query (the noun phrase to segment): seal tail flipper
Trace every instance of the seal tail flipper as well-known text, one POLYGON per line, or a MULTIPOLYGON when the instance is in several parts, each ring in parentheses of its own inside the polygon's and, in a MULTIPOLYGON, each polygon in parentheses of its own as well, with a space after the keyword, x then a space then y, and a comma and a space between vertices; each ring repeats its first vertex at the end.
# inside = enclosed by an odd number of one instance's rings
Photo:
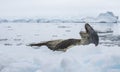
POLYGON ((96 47, 99 43, 99 37, 97 33, 96 31, 95 33, 95 31, 88 23, 86 24, 85 25, 86 32, 90 35, 89 36, 90 43, 94 43, 96 47))
POLYGON ((30 46, 39 46, 46 45, 46 42, 42 42, 44 43, 34 43, 27 45, 30 46))

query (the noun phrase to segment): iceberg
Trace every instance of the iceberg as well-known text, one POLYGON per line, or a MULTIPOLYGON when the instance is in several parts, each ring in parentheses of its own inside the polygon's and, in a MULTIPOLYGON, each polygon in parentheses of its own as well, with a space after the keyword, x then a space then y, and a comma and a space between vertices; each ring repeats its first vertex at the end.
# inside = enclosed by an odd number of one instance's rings
POLYGON ((117 23, 118 21, 118 16, 116 16, 111 12, 107 11, 109 12, 104 13, 100 13, 96 18, 90 17, 88 17, 81 19, 85 22, 92 22, 105 23, 117 23))
POLYGON ((47 17, 43 18, 39 17, 23 18, 7 18, 3 19, 5 18, 0 18, 0 23, 84 23, 88 22, 103 23, 115 23, 120 22, 119 20, 118 22, 118 18, 120 17, 114 15, 113 12, 109 12, 109 11, 105 13, 101 13, 96 17, 90 17, 82 18, 81 20, 80 16, 75 17, 77 16, 71 17, 47 17))

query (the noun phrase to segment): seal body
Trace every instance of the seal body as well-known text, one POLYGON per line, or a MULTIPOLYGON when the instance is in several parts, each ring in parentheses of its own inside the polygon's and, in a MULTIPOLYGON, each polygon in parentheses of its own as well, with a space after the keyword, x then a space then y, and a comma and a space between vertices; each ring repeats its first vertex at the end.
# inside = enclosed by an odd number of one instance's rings
POLYGON ((85 45, 89 44, 89 35, 88 34, 84 32, 80 32, 81 38, 82 39, 67 39, 63 40, 61 39, 57 40, 53 40, 44 42, 38 43, 29 44, 29 46, 41 46, 45 45, 46 46, 50 49, 54 51, 64 51, 64 53, 67 49, 73 47, 71 46, 81 45, 85 45))

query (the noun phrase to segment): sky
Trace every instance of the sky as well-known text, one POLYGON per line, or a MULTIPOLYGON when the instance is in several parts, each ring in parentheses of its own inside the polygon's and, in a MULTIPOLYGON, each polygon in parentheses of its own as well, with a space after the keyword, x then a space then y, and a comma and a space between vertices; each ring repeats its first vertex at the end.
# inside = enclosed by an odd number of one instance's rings
POLYGON ((105 13, 106 11, 110 11, 114 13, 115 15, 120 16, 120 7, 119 9, 120 5, 120 0, 0 0, 0 17, 76 17, 74 16, 78 17, 82 17, 91 16, 95 17, 100 13, 105 13))

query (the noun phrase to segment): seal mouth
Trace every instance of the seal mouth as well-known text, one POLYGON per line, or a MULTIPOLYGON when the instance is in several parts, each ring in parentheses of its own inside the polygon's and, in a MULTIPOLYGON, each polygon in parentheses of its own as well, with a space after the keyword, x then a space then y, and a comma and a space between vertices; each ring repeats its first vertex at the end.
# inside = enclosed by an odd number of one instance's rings
POLYGON ((86 22, 85 27, 87 33, 90 33, 95 30, 87 23, 86 22))
POLYGON ((96 47, 99 43, 99 39, 98 35, 94 29, 87 23, 85 25, 86 32, 90 35, 89 36, 90 43, 94 43, 96 47))

